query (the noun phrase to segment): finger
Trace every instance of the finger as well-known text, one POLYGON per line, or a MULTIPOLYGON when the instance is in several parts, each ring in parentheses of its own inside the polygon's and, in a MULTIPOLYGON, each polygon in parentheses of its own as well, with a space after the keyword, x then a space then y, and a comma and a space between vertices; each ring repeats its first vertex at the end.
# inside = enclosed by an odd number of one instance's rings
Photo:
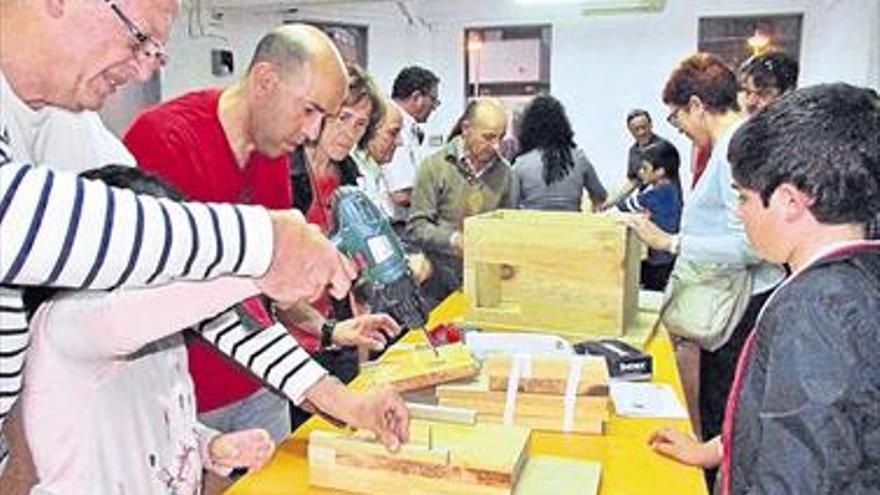
POLYGON ((397 393, 393 392, 394 396, 393 401, 393 415, 395 422, 395 432, 400 439, 404 442, 409 440, 410 413, 408 408, 402 398, 397 393))
POLYGON ((680 460, 677 447, 675 444, 669 443, 657 443, 651 446, 654 450, 662 455, 678 460, 680 460))
POLYGON ((392 336, 397 336, 401 331, 399 324, 392 318, 386 314, 378 314, 374 316, 375 320, 381 327, 383 331, 392 336))
POLYGON ((370 334, 371 338, 378 343, 383 346, 383 347, 387 345, 388 341, 386 336, 383 332, 379 331, 375 331, 370 334))

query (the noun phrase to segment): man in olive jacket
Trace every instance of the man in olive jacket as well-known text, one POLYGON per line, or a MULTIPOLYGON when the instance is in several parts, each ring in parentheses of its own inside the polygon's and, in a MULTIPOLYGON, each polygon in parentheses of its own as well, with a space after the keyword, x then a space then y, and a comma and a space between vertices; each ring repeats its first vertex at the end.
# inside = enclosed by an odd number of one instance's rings
POLYGON ((500 142, 505 133, 507 117, 504 107, 495 99, 482 98, 471 101, 460 121, 460 135, 452 137, 442 148, 422 162, 415 181, 407 230, 410 239, 424 251, 434 267, 434 274, 422 287, 431 307, 440 302, 451 292, 461 286, 463 246, 462 238, 463 220, 469 216, 501 208, 510 207, 511 168, 497 153, 500 142))

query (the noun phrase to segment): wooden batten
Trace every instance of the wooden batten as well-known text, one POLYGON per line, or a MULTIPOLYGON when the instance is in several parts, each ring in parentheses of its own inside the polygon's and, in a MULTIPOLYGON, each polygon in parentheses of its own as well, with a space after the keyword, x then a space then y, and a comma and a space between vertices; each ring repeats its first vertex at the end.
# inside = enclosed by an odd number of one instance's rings
POLYGON ((464 230, 464 291, 467 301, 466 321, 489 329, 552 332, 574 341, 601 336, 619 337, 634 323, 638 307, 638 284, 642 247, 636 236, 618 220, 607 216, 587 215, 577 212, 554 212, 515 210, 501 210, 466 218, 464 230))
MULTIPOLYGON (((604 424, 610 416, 610 402, 607 395, 575 395, 571 410, 571 423, 567 426, 564 419, 567 409, 564 395, 535 393, 517 392, 512 409, 512 424, 537 430, 556 431, 566 431, 589 434, 603 434, 604 424)), ((504 414, 507 407, 508 395, 506 391, 491 390, 489 378, 485 371, 473 380, 442 385, 435 388, 439 405, 477 410, 477 421, 483 423, 504 424, 504 414)))
POLYGON ((484 373, 488 376, 490 390, 506 390, 514 359, 527 359, 529 362, 520 365, 520 375, 517 381, 519 391, 542 394, 565 394, 574 360, 579 361, 580 371, 578 375, 577 395, 608 396, 608 382, 609 376, 606 362, 603 357, 589 356, 560 356, 556 355, 534 356, 519 358, 509 354, 495 354, 487 357, 483 364, 484 373))
POLYGON ((384 495, 413 495, 436 494, 440 495, 464 493, 479 495, 512 495, 526 459, 529 430, 524 428, 489 425, 472 426, 428 423, 415 421, 411 424, 412 440, 393 453, 371 438, 340 432, 315 431, 311 433, 308 448, 310 483, 317 486, 360 493, 384 495))

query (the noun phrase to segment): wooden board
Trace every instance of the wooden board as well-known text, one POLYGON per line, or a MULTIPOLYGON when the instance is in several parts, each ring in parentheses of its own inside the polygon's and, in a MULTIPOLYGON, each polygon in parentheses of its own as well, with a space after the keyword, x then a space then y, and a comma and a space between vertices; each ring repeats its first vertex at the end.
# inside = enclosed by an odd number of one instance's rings
POLYGON ((638 305, 638 284, 642 246, 636 236, 616 218, 572 212, 553 212, 518 210, 499 210, 467 218, 464 227, 464 291, 467 301, 466 321, 477 326, 508 330, 552 332, 574 341, 601 336, 622 336, 627 328, 633 324, 638 305))
POLYGON ((509 495, 513 493, 526 458, 526 448, 530 432, 524 428, 485 425, 467 426, 414 421, 411 425, 411 441, 395 453, 388 452, 384 447, 368 437, 337 432, 313 431, 310 436, 308 450, 310 484, 323 487, 354 492, 381 495, 444 495, 465 493, 479 495, 509 495))
POLYGON ((601 471, 601 463, 554 456, 534 456, 529 459, 524 469, 519 483, 516 490, 516 495, 594 495, 598 493, 601 471))
MULTIPOLYGON (((482 374, 477 379, 469 382, 443 385, 437 387, 437 398, 440 405, 444 406, 474 409, 478 414, 478 421, 485 423, 503 424, 506 399, 506 392, 489 390, 488 378, 482 374)), ((513 424, 537 430, 552 431, 564 431, 564 397, 559 395, 520 393, 516 393, 516 400, 513 415, 513 424)), ((577 396, 570 431, 587 434, 602 434, 604 430, 604 423, 610 417, 608 396, 577 396)))
POLYGON ((488 375, 490 390, 506 390, 513 365, 515 359, 527 359, 520 366, 520 377, 518 381, 518 390, 523 392, 553 394, 560 395, 565 394, 574 361, 580 362, 581 371, 578 375, 577 395, 608 395, 608 382, 609 376, 606 362, 603 357, 591 356, 573 356, 543 355, 529 356, 518 358, 509 354, 493 354, 486 358, 483 365, 484 373, 488 375))
POLYGON ((439 359, 427 345, 392 350, 385 354, 380 361, 362 367, 359 378, 366 387, 389 385, 401 393, 474 376, 479 373, 479 365, 464 345, 458 343, 438 347, 439 359))

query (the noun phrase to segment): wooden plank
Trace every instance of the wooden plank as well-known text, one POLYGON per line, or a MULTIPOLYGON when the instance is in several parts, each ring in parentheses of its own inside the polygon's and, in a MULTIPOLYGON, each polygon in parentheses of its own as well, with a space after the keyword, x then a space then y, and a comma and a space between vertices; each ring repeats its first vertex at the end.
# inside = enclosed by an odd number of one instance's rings
MULTIPOLYGON (((530 416, 517 413, 513 419, 513 424, 517 426, 525 427, 535 430, 555 432, 565 432, 564 427, 563 420, 561 416, 552 417, 548 416, 530 416)), ((604 423, 600 417, 577 417, 573 419, 571 429, 566 432, 570 433, 577 433, 595 435, 600 435, 604 433, 604 423)), ((478 413, 478 423, 504 424, 504 418, 500 415, 495 415, 478 413)))
MULTIPOLYGON (((462 383, 454 383, 438 386, 436 390, 436 396, 440 404, 444 405, 474 409, 480 413, 503 415, 504 405, 506 401, 506 391, 490 391, 486 375, 482 374, 474 380, 462 383)), ((563 395, 537 394, 518 392, 516 396, 516 410, 528 415, 539 416, 560 416, 564 414, 564 399, 563 395)), ((591 416, 606 420, 610 417, 610 402, 608 396, 578 396, 575 405, 576 416, 591 416)))
POLYGON ((433 405, 409 402, 407 404, 411 418, 442 422, 472 425, 476 423, 476 411, 470 408, 441 405, 433 405))
MULTIPOLYGON (((518 383, 518 390, 531 393, 565 394, 573 359, 581 363, 577 392, 578 395, 608 395, 608 369, 604 358, 593 356, 567 356, 546 355, 528 357, 528 364, 520 366, 521 374, 518 383)), ((484 373, 489 376, 489 389, 494 390, 506 390, 515 357, 508 354, 492 354, 485 359, 483 365, 484 373)))
POLYGON ((310 483, 319 486, 362 493, 396 495, 410 495, 466 493, 496 495, 512 493, 525 461, 529 430, 524 428, 489 425, 470 426, 454 424, 432 423, 416 420, 411 423, 412 440, 395 453, 390 452, 368 435, 313 431, 310 437, 308 451, 310 470, 310 483))
POLYGON ((524 469, 522 476, 515 492, 516 495, 597 495, 599 488, 601 469, 600 463, 548 455, 543 455, 530 458, 524 469))
POLYGON ((549 212, 510 210, 501 210, 466 218, 464 230, 464 290, 468 304, 465 320, 478 326, 511 330, 552 332, 573 340, 602 336, 621 336, 633 322, 638 306, 638 282, 641 247, 634 234, 617 219, 571 212, 549 212))
POLYGON ((464 345, 459 343, 437 347, 439 358, 426 346, 386 354, 380 361, 362 367, 359 379, 368 387, 375 386, 390 385, 400 392, 415 390, 447 382, 475 376, 479 371, 479 365, 464 345))
MULTIPOLYGON (((503 424, 503 416, 507 399, 506 392, 489 390, 488 377, 482 373, 478 378, 469 382, 449 384, 438 386, 436 391, 438 402, 444 406, 472 408, 478 412, 478 422, 486 423, 503 424)), ((565 408, 563 395, 535 394, 517 392, 512 424, 538 430, 551 431, 563 431, 565 408)), ((610 416, 609 398, 605 396, 576 396, 570 432, 590 434, 602 434, 604 430, 604 423, 610 416)))

